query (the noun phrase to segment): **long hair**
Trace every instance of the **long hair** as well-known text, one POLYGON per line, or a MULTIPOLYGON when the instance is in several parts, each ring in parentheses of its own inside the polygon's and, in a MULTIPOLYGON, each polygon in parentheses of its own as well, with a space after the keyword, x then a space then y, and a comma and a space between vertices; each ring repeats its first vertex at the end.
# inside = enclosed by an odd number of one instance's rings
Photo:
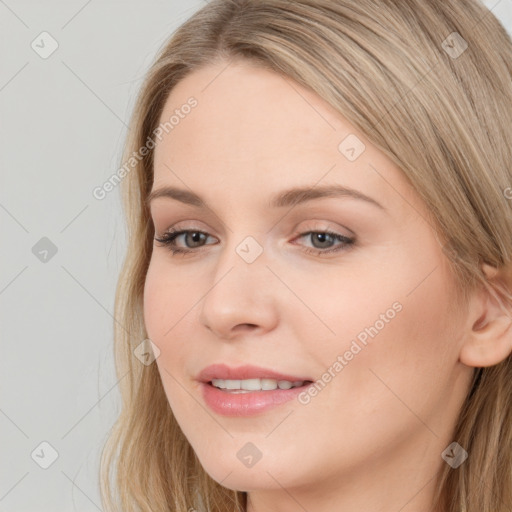
MULTIPOLYGON (((150 148, 166 99, 175 85, 196 69, 215 62, 233 62, 241 58, 292 79, 324 99, 402 169, 404 175, 430 209, 432 225, 457 280, 460 300, 455 307, 464 307, 471 291, 485 285, 511 313, 512 309, 512 40, 495 16, 477 0, 212 0, 178 28, 156 57, 144 81, 133 112, 122 161, 132 163, 119 175, 128 235, 127 251, 115 296, 114 353, 123 407, 102 451, 100 474, 102 499, 106 511, 145 512, 190 511, 245 512, 248 494, 223 488, 204 471, 168 405, 156 364, 144 365, 134 356, 134 351, 147 336, 143 318, 143 288, 151 255, 154 229, 145 201, 153 182, 153 152, 151 148, 141 157, 141 147, 150 148), (504 270, 506 278, 502 286, 490 286, 479 265, 483 262, 504 270)), ((445 464, 438 476, 436 506, 447 512, 506 512, 512 504, 512 358, 494 366, 475 369, 473 384, 461 409, 453 437, 470 455, 456 470, 445 464)))

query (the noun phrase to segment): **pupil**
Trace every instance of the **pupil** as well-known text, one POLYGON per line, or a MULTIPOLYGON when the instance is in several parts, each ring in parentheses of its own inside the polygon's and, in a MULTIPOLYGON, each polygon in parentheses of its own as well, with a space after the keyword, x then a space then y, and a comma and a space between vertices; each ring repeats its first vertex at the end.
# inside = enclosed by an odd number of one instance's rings
POLYGON ((194 232, 192 233, 187 234, 192 238, 194 244, 195 243, 200 242, 200 241, 202 234, 203 233, 194 232))
MULTIPOLYGON (((319 239, 321 244, 325 244, 327 239, 331 236, 330 235, 325 233, 316 233, 316 237, 319 239)), ((321 249, 323 246, 324 245, 321 245, 321 249)), ((327 244, 328 246, 328 241, 327 244)))

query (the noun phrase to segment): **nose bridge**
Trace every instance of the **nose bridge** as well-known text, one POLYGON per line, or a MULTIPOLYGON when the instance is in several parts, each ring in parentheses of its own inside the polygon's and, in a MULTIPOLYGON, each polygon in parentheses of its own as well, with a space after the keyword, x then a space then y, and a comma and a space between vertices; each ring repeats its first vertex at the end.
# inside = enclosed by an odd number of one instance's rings
POLYGON ((268 329, 275 320, 274 298, 273 287, 270 281, 273 275, 267 267, 268 260, 262 244, 254 236, 246 236, 242 241, 230 243, 226 246, 217 260, 210 286, 202 302, 200 315, 202 323, 214 331, 220 336, 228 336, 230 331, 239 324, 249 324, 268 329))
POLYGON ((267 267, 268 259, 268 251, 264 251, 264 245, 263 234, 254 235, 248 235, 242 238, 232 233, 232 240, 228 242, 218 258, 214 274, 214 280, 212 285, 226 279, 234 280, 236 275, 237 284, 231 283, 238 287, 242 286, 244 282, 248 284, 255 280, 256 282, 268 279, 269 271, 267 267))

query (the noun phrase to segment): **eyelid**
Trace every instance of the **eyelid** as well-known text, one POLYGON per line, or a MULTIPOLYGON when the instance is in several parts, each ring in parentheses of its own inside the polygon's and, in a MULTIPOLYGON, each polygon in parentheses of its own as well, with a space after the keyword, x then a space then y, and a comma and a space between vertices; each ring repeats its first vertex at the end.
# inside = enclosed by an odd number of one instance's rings
POLYGON ((211 227, 196 219, 186 220, 171 222, 165 222, 165 224, 162 222, 166 227, 162 229, 157 229, 157 223, 153 219, 153 223, 155 234, 159 232, 162 236, 168 232, 172 232, 184 230, 206 231, 211 235, 212 231, 211 227), (201 225, 205 225, 205 227, 201 227, 201 225))
MULTIPOLYGON (((335 231, 339 234, 348 238, 353 238, 356 236, 353 231, 346 227, 330 221, 324 221, 316 219, 310 219, 310 222, 317 223, 312 226, 307 226, 303 228, 299 229, 298 226, 302 225, 304 221, 300 222, 293 227, 293 236, 296 237, 305 233, 321 231, 335 231), (349 233, 339 232, 341 231, 345 231, 349 233)), ((170 227, 159 231, 160 231, 162 236, 170 232, 173 233, 177 231, 194 231, 203 232, 218 239, 218 236, 212 234, 210 227, 202 228, 197 224, 201 221, 193 220, 188 220, 186 221, 179 221, 175 223, 170 227)), ((155 233, 157 231, 155 227, 155 233)))

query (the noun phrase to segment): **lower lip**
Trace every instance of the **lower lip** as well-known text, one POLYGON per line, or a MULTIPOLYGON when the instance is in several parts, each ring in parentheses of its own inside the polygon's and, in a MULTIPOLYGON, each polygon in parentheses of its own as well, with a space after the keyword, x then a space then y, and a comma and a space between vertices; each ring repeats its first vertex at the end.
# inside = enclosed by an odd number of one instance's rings
POLYGON ((212 411, 223 416, 250 416, 270 410, 295 398, 309 387, 310 384, 299 387, 287 389, 281 389, 240 393, 235 393, 219 389, 208 383, 201 383, 201 389, 203 398, 212 411))

